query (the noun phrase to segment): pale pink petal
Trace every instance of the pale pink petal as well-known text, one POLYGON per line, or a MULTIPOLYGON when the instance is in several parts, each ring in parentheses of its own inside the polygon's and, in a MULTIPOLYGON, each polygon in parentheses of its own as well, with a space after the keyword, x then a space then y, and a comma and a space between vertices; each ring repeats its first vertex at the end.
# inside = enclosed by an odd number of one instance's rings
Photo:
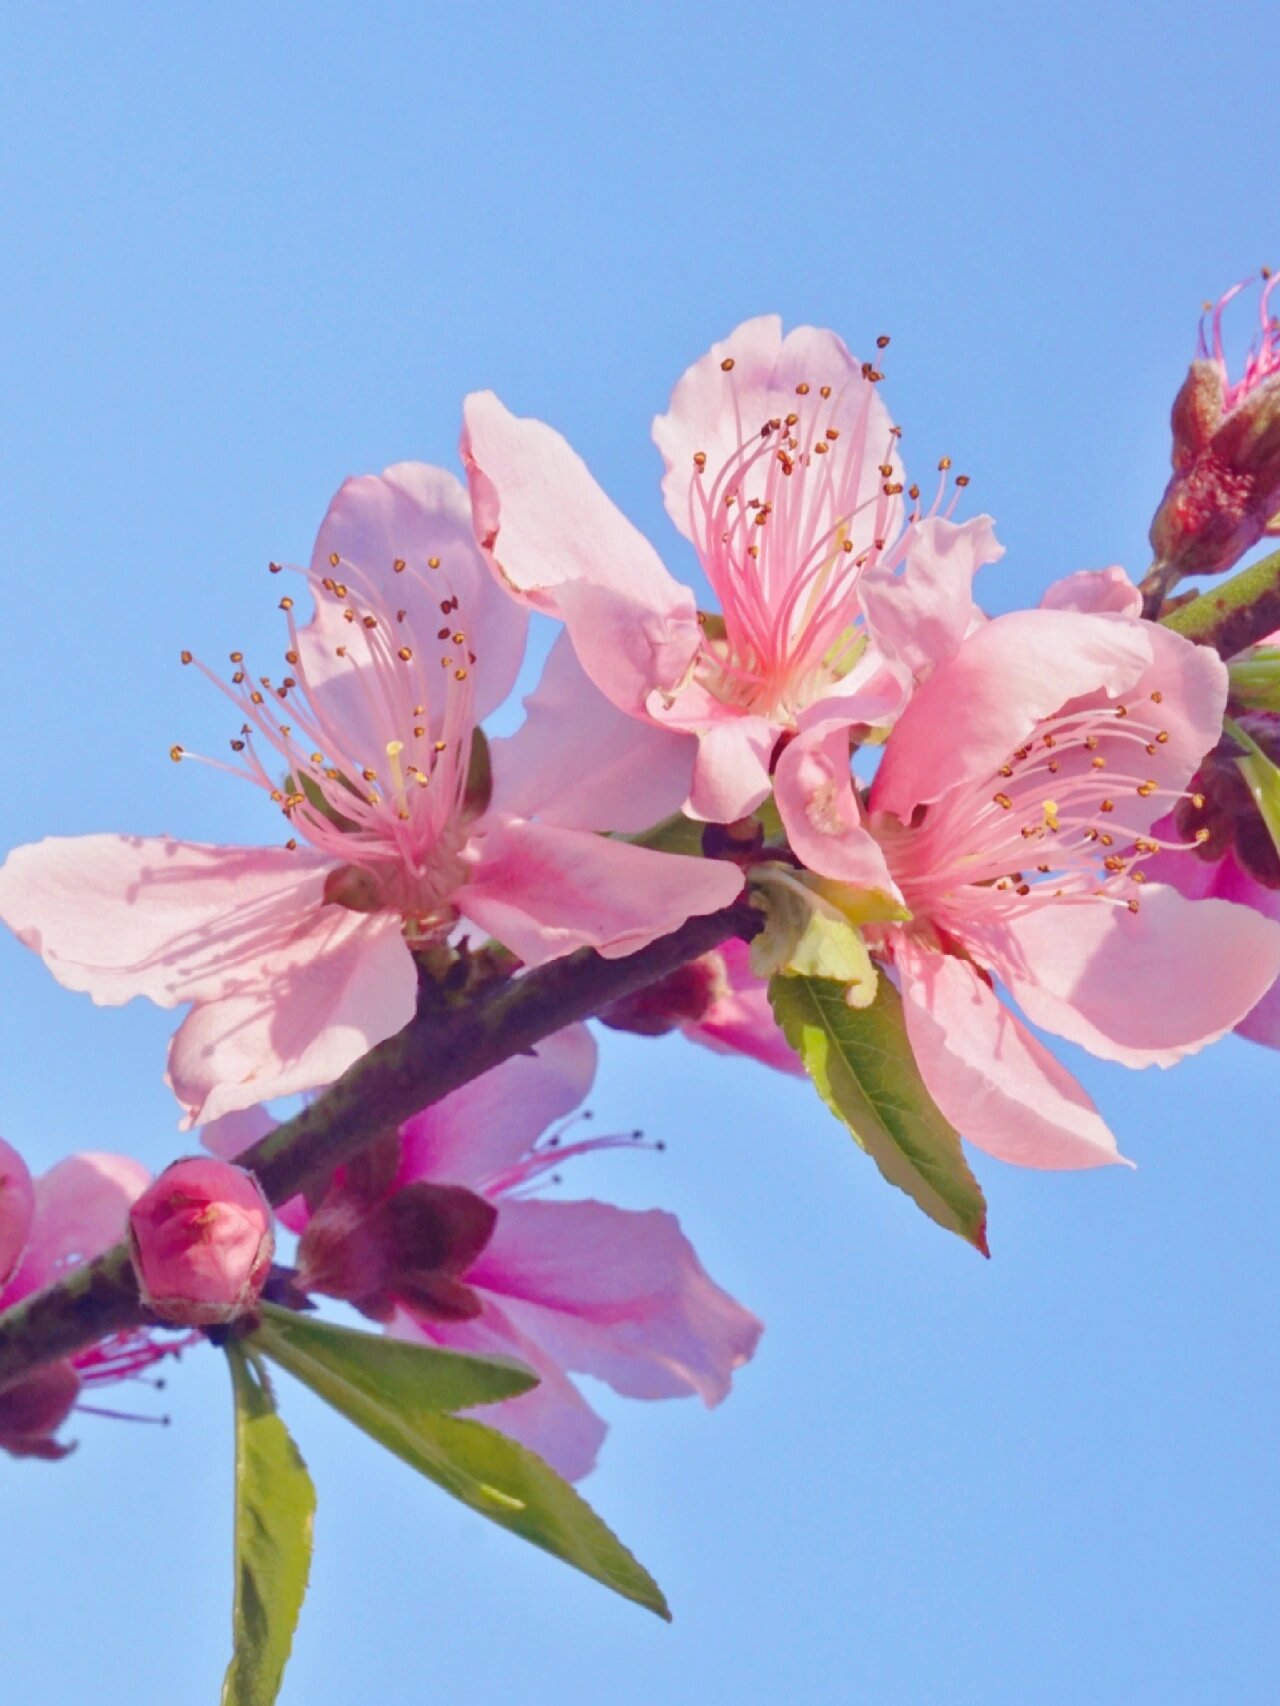
POLYGON ((1216 1039, 1244 1019, 1280 975, 1280 925, 1247 907, 1216 899, 1189 901, 1171 887, 1149 882, 1142 888, 1138 911, 1096 899, 1044 904, 974 938, 975 951, 983 954, 1033 1022, 1102 1056, 1132 1066, 1169 1065, 1216 1039))
POLYGON ((564 617, 586 671, 602 692, 623 710, 637 709, 653 687, 669 688, 682 678, 700 641, 693 595, 672 578, 652 547, 605 495, 582 461, 559 434, 539 420, 515 418, 491 392, 466 398, 461 451, 470 484, 476 535, 508 589, 538 609, 564 617))
POLYGON ((255 1105, 228 1113, 204 1125, 200 1134, 201 1144, 216 1156, 228 1161, 235 1161, 246 1150, 276 1129, 278 1122, 261 1106, 255 1105))
POLYGON ((1004 550, 995 537, 992 519, 984 514, 962 524, 931 516, 909 526, 905 562, 899 572, 875 562, 868 566, 858 586, 868 630, 876 647, 918 678, 952 657, 974 625, 973 578, 979 569, 1002 558, 1004 550))
POLYGON ((27 1246, 35 1208, 35 1192, 30 1174, 21 1156, 4 1140, 0 1138, 0 1304, 7 1283, 27 1246))
POLYGON ((1044 594, 1040 602, 1041 609, 1069 610, 1078 612, 1111 613, 1138 618, 1142 607, 1142 595, 1121 566, 1114 565, 1100 570, 1081 570, 1054 582, 1044 594))
POLYGON ((628 1397, 659 1399, 696 1393, 710 1406, 728 1394, 733 1373, 752 1357, 763 1325, 708 1277, 674 1216, 661 1211, 633 1211, 594 1201, 503 1200, 492 1239, 467 1276, 467 1283, 495 1295, 509 1319, 567 1369, 601 1378, 628 1397))
POLYGON ((737 867, 723 862, 658 852, 574 830, 491 815, 484 819, 472 853, 475 862, 468 882, 453 897, 464 917, 497 938, 531 966, 589 945, 608 957, 625 956, 679 927, 689 918, 718 910, 738 899, 744 879, 737 867))
POLYGON ((128 1210, 150 1182, 147 1169, 130 1158, 101 1153, 81 1153, 64 1159, 35 1181, 35 1215, 26 1254, 8 1289, 8 1302, 46 1286, 68 1269, 95 1257, 125 1237, 128 1210))
POLYGON ((390 1330, 395 1337, 418 1338, 452 1350, 479 1355, 512 1357, 531 1368, 539 1377, 539 1386, 516 1398, 477 1408, 468 1413, 473 1420, 495 1427, 537 1454, 563 1477, 575 1482, 593 1470, 607 1428, 554 1359, 513 1324, 494 1300, 485 1297, 482 1315, 470 1321, 442 1322, 398 1315, 390 1330))
MULTIPOLYGON (((361 582, 341 565, 351 564, 379 588, 382 603, 405 609, 405 626, 425 645, 440 627, 440 600, 454 594, 460 602, 450 624, 464 629, 476 662, 471 666, 477 722, 494 710, 509 694, 524 655, 528 614, 495 581, 474 539, 470 501, 462 484, 447 470, 407 461, 388 468, 383 475, 349 479, 337 493, 321 526, 311 560, 315 575, 349 582, 358 602, 361 582)), ((359 748, 362 729, 374 740, 380 727, 375 718, 369 731, 368 703, 359 692, 354 672, 335 668, 331 647, 321 647, 307 656, 309 682, 327 694, 342 695, 342 716, 353 747, 359 748)), ((318 619, 322 633, 336 629, 342 640, 357 645, 363 636, 342 621, 340 606, 322 604, 318 619)))
POLYGON ((1001 1001, 972 966, 954 957, 902 941, 895 959, 901 975, 907 1032, 920 1074, 939 1109, 968 1142, 1013 1165, 1050 1169, 1087 1168, 1121 1161, 1115 1140, 1082 1087, 1001 1001))
POLYGON ((1115 696, 1133 687, 1153 660, 1155 625, 1065 611, 1029 610, 998 617, 971 633, 955 656, 935 670, 913 696, 887 744, 869 796, 872 810, 889 810, 906 823, 917 805, 936 800, 958 783, 993 774, 1041 722, 1081 696, 1115 696))
MULTIPOLYGON (((1209 875, 1211 884, 1203 891, 1225 901, 1252 908, 1267 918, 1280 922, 1280 891, 1265 887, 1243 870, 1232 853, 1228 852, 1221 860, 1211 864, 1190 855, 1169 855, 1159 861, 1161 879, 1170 867, 1196 868, 1209 875)), ((1278 980, 1235 1027, 1237 1034, 1269 1047, 1280 1048, 1280 982, 1278 980)), ((1175 886, 1193 898, 1191 885, 1177 880, 1175 886)), ((1196 879, 1196 873, 1190 873, 1192 885, 1196 879)))
POLYGON ((257 977, 261 963, 273 957, 322 905, 325 874, 333 862, 308 849, 222 847, 151 838, 104 834, 70 839, 50 839, 14 850, 0 869, 0 917, 45 963, 63 986, 90 994, 97 1003, 114 1006, 141 994, 162 1006, 215 996, 257 977))
MULTIPOLYGON (((808 450, 810 436, 822 437, 832 427, 836 436, 827 441, 828 461, 833 464, 860 457, 864 465, 856 490, 848 497, 849 535, 859 550, 876 536, 893 538, 900 527, 901 499, 884 497, 883 485, 899 481, 901 472, 891 420, 875 388, 840 338, 831 331, 802 325, 783 337, 779 317, 770 315, 745 321, 687 370, 675 387, 668 412, 653 422, 653 436, 667 466, 662 491, 670 517, 687 537, 697 537, 690 518, 697 466, 705 466, 705 478, 713 481, 748 441, 759 441, 764 425, 801 411, 802 453, 808 450), (877 472, 880 463, 892 468, 889 482, 877 472)), ((818 501, 819 483, 815 478, 806 490, 806 501, 818 501)))
POLYGON ((690 795, 687 806, 690 815, 708 822, 730 823, 748 814, 766 798, 770 790, 769 762, 779 731, 761 716, 732 715, 705 728, 699 739, 690 795))
POLYGON ((402 1185, 421 1179, 455 1183, 478 1191, 520 1162, 547 1128, 577 1109, 594 1080, 597 1052, 595 1041, 584 1025, 573 1025, 541 1041, 532 1055, 518 1055, 478 1077, 402 1125, 402 1161, 397 1183, 402 1185))
POLYGON ((254 1104, 331 1082, 370 1048, 398 1030, 414 1015, 417 990, 416 972, 396 915, 355 913, 333 905, 317 912, 306 934, 299 933, 230 994, 197 1004, 174 1036, 169 1053, 169 1082, 187 1111, 187 1126, 211 1121, 254 1104))
POLYGON ((493 809, 571 828, 630 833, 646 828, 679 810, 688 795, 697 740, 690 734, 661 730, 622 712, 599 692, 581 667, 568 634, 563 632, 552 648, 537 689, 524 700, 526 719, 514 735, 492 742, 493 809))
POLYGON ((715 951, 725 968, 725 985, 700 1020, 686 1023, 680 1027, 687 1038, 719 1052, 745 1054, 777 1070, 803 1075, 804 1067, 777 1024, 769 1004, 767 982, 751 973, 748 944, 733 937, 715 951))
POLYGON ((816 722, 801 733, 783 750, 774 777, 775 799, 790 845, 805 866, 814 872, 864 890, 876 890, 899 902, 902 898, 878 844, 864 825, 861 807, 853 787, 850 763, 848 726, 843 720, 816 722))

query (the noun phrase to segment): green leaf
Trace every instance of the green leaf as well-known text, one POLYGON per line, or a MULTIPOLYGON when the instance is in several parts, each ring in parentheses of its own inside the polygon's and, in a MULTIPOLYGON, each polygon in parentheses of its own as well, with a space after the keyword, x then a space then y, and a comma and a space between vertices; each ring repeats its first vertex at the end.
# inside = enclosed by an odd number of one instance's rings
POLYGON ((323 1377, 335 1378, 373 1398, 387 1400, 407 1412, 449 1412, 512 1398, 533 1389, 538 1383, 537 1375, 515 1360, 475 1356, 342 1327, 271 1305, 262 1305, 262 1320, 251 1341, 310 1385, 323 1377), (300 1370, 313 1365, 314 1378, 300 1370))
POLYGON ((959 1136, 934 1104, 920 1076, 907 1038, 900 995, 885 976, 880 978, 875 1000, 867 1007, 850 1008, 839 983, 812 977, 773 977, 769 992, 774 1014, 792 1046, 799 1053, 822 1098, 874 1160, 885 1178, 908 1194, 936 1222, 963 1237, 986 1255, 986 1203, 964 1157, 959 1136))
POLYGON ((1225 732, 1244 749, 1244 756, 1235 760, 1249 788, 1259 812, 1276 848, 1280 852, 1280 770, 1244 728, 1228 717, 1224 722, 1225 732))
MULTIPOLYGON (((491 1427, 440 1413, 439 1398, 446 1378, 435 1364, 441 1358, 472 1366, 452 1377, 455 1394, 465 1386, 474 1394, 481 1369, 507 1382, 504 1392, 490 1387, 490 1397, 513 1395, 536 1382, 518 1366, 445 1352, 306 1322, 302 1334, 287 1313, 269 1307, 254 1338, 260 1349, 383 1446, 476 1511, 666 1619, 670 1614, 659 1586, 571 1486, 538 1457, 491 1427), (358 1352, 336 1340, 340 1332, 344 1339, 365 1339, 369 1343, 358 1352), (399 1355, 404 1352, 427 1361, 417 1373, 399 1355)), ((458 1400, 468 1407, 479 1400, 469 1395, 458 1400)))
POLYGON ((702 855, 704 823, 678 812, 643 831, 615 837, 642 848, 697 857, 702 855))
POLYGON ((235 1546, 236 1585, 233 1618, 233 1654, 223 1685, 222 1706, 270 1706, 277 1698, 308 1580, 316 1498, 306 1466, 277 1412, 264 1371, 241 1342, 227 1345, 235 1400, 236 1459, 235 1546))

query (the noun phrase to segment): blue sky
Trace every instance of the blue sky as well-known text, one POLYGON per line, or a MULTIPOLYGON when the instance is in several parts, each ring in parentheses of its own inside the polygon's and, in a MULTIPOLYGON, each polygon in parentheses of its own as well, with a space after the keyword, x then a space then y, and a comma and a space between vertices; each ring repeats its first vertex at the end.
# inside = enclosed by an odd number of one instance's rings
MULTIPOLYGON (((249 5, 10 8, 0 86, 6 239, 0 257, 0 439, 7 566, 0 709, 12 734, 0 842, 112 828, 253 841, 277 834, 254 791, 166 758, 171 741, 213 751, 227 732, 225 707, 177 658, 277 641, 267 559, 302 556, 340 479, 406 457, 453 462, 461 395, 484 384, 561 428, 678 570, 689 561, 662 512, 648 424, 686 364, 748 313, 835 326, 858 352, 890 332, 885 389, 912 473, 951 453, 1009 548, 981 589, 991 609, 1032 601, 1053 576, 1117 560, 1141 571, 1147 522, 1166 478, 1168 404, 1190 354, 1200 302, 1278 254, 1269 122, 1251 82, 1275 21, 1263 5, 726 5, 249 5)), ((677 1208, 713 1272, 769 1323, 759 1355, 722 1411, 600 1400, 616 1425, 588 1494, 661 1579, 677 1615, 668 1629, 457 1509, 293 1389, 283 1397, 320 1491, 317 1565, 283 1701, 617 1703, 1119 1706, 1275 1700, 1276 1449, 1275 1059, 1232 1040, 1173 1073, 1129 1074, 1072 1056, 1139 1171, 1041 1177, 975 1158, 993 1208, 989 1265, 890 1192, 803 1087, 671 1043, 609 1038, 594 1103, 599 1129, 645 1127, 667 1151, 591 1159, 565 1189, 677 1208)), ((163 1430, 83 1420, 80 1451, 61 1466, 3 1465, 5 1695, 141 1706, 213 1700, 226 1654, 230 1594, 229 1399, 218 1358, 204 1352, 174 1372, 163 1430)), ((41 1166, 73 1147, 122 1147, 160 1166, 181 1144, 160 1072, 168 1023, 151 1009, 98 1012, 1 939, 0 1130, 41 1166)))

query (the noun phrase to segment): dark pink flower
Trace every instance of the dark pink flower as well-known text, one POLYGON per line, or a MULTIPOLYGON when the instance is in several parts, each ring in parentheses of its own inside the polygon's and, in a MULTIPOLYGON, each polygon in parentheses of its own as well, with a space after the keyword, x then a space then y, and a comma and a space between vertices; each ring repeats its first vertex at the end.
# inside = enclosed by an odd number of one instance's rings
POLYGON ((196 1326, 229 1322, 252 1308, 270 1271, 274 1250, 271 1208, 252 1174, 221 1159, 199 1156, 179 1160, 165 1169, 130 1208, 129 1227, 134 1266, 143 1300, 158 1317, 175 1325, 196 1326))
MULTIPOLYGON (((579 1372, 602 1380, 627 1396, 655 1399, 697 1394, 710 1406, 727 1395, 733 1372, 753 1355, 762 1325, 709 1278, 674 1216, 664 1212, 625 1210, 600 1201, 550 1201, 535 1196, 539 1182, 581 1153, 632 1141, 613 1137, 568 1141, 551 1127, 578 1108, 594 1077, 595 1045, 585 1027, 574 1027, 541 1043, 535 1056, 516 1057, 447 1097, 336 1174, 328 1193, 313 1209, 298 1200, 279 1216, 300 1233, 298 1278, 302 1287, 345 1298, 396 1334, 474 1353, 511 1355, 536 1370, 541 1385, 526 1395, 476 1413, 520 1439, 572 1479, 589 1472, 606 1429, 569 1376, 579 1372)), ((221 1149, 246 1141, 251 1133, 219 1128, 204 1135, 221 1149)))

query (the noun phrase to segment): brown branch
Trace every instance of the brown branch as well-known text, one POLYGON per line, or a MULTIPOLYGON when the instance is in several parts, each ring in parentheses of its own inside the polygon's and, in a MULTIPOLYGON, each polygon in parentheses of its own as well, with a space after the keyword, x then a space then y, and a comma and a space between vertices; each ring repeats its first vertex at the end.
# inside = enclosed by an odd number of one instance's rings
MULTIPOLYGON (((276 1206, 293 1196, 309 1178, 326 1176, 373 1138, 516 1054, 530 1052, 539 1041, 650 983, 734 936, 750 939, 761 926, 761 915, 743 902, 718 912, 689 919, 681 928, 627 957, 606 958, 586 948, 492 988, 462 1006, 421 1015, 366 1055, 296 1117, 281 1124, 240 1159, 255 1172, 276 1206)), ((0 1316, 0 1387, 11 1384, 30 1369, 60 1359, 115 1332, 146 1323, 148 1319, 138 1295, 127 1247, 123 1242, 0 1316)))

